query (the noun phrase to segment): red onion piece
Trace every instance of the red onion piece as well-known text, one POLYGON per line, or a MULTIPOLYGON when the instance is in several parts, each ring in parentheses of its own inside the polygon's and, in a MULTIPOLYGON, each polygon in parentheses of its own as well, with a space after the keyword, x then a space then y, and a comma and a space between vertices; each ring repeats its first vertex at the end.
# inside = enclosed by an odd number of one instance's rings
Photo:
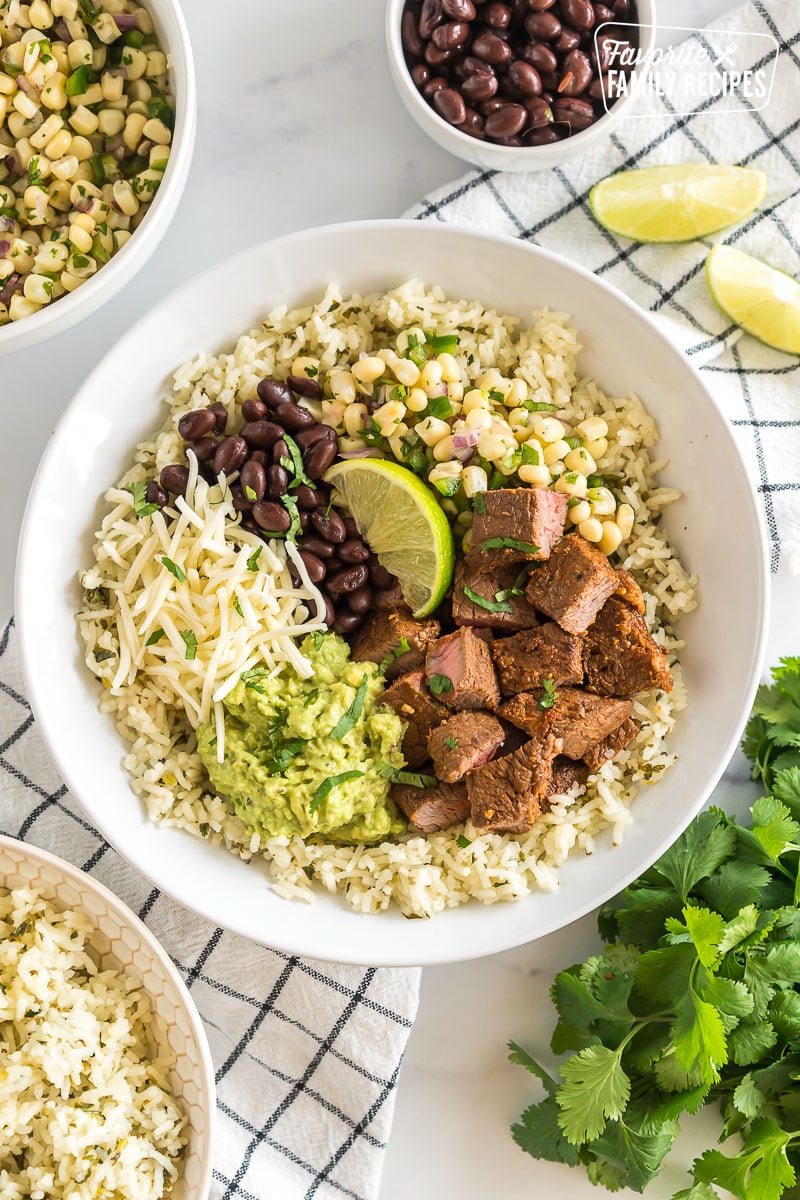
POLYGON ((68 44, 70 44, 73 40, 65 20, 61 17, 54 23, 54 31, 57 35, 58 39, 68 44))
POLYGON ((30 98, 39 100, 39 91, 23 74, 18 75, 16 80, 18 88, 26 94, 30 98))
POLYGON ((113 18, 118 27, 122 31, 130 31, 138 28, 138 14, 114 13, 113 18))
POLYGON ((13 218, 6 216, 0 216, 0 232, 16 232, 17 230, 16 223, 13 218))
POLYGON ((479 436, 477 430, 468 429, 452 435, 452 440, 454 449, 474 449, 477 445, 479 436))
POLYGON ((0 242, 0 256, 5 256, 8 251, 10 250, 12 243, 6 239, 2 239, 0 242))
POLYGON ((11 275, 0 293, 0 303, 8 304, 14 293, 22 289, 22 280, 20 275, 15 273, 11 275))

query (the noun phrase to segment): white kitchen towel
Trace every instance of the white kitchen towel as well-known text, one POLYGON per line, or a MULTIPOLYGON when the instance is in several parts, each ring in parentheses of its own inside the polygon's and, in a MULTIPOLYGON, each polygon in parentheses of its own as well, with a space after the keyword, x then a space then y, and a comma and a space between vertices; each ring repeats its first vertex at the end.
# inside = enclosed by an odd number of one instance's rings
MULTIPOLYGON (((515 174, 473 171, 429 196, 406 215, 496 232, 527 239, 593 270, 666 323, 668 334, 700 369, 735 431, 761 498, 770 543, 772 572, 800 573, 800 361, 772 350, 733 327, 711 301, 704 279, 704 263, 711 243, 722 241, 750 253, 795 276, 800 275, 800 3, 796 0, 752 0, 714 23, 714 29, 730 31, 725 43, 738 45, 728 67, 771 69, 768 35, 780 43, 774 86, 768 103, 760 112, 747 100, 744 111, 726 112, 729 101, 711 99, 699 104, 696 114, 677 116, 669 101, 643 97, 637 111, 647 116, 622 119, 615 135, 562 167, 538 173, 515 174), (768 173, 768 195, 758 212, 733 229, 704 241, 678 245, 637 245, 598 226, 587 201, 592 185, 609 173, 630 168, 689 161, 747 165, 768 173), (741 34, 763 35, 750 40, 741 34)), ((668 4, 658 5, 662 23, 669 23, 668 4)), ((708 39, 700 33, 688 40, 707 48, 708 39)), ((668 413, 669 397, 661 397, 660 408, 668 413)))
POLYGON ((0 631, 0 833, 35 844, 64 858, 103 882, 144 920, 174 960, 203 1018, 216 1070, 218 1098, 218 1130, 211 1198, 220 1200, 376 1200, 385 1146, 389 1135, 400 1064, 416 1010, 419 978, 418 970, 362 969, 306 960, 260 947, 206 922, 159 892, 118 856, 89 823, 57 775, 26 702, 13 622, 0 631))

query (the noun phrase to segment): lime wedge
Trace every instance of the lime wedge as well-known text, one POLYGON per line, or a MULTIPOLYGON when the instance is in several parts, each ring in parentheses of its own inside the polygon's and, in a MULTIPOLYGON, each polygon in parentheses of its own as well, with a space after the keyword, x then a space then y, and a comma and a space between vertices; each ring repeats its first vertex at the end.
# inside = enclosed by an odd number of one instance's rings
POLYGON ((793 277, 745 253, 721 244, 711 251, 706 262, 706 278, 712 297, 725 314, 745 331, 772 348, 792 354, 800 354, 800 284, 793 277))
POLYGON ((766 194, 767 176, 759 170, 731 166, 696 164, 675 164, 620 172, 603 180, 592 189, 589 200, 592 211, 599 224, 614 233, 641 242, 666 243, 692 240, 711 234, 739 221, 758 207, 766 194))
POLYGON ((444 597, 452 579, 454 564, 454 543, 449 523, 434 494, 415 474, 400 465, 377 459, 340 461, 325 474, 325 481, 334 486, 351 513, 361 535, 386 569, 398 577, 405 599, 415 617, 424 617, 435 609, 444 597))

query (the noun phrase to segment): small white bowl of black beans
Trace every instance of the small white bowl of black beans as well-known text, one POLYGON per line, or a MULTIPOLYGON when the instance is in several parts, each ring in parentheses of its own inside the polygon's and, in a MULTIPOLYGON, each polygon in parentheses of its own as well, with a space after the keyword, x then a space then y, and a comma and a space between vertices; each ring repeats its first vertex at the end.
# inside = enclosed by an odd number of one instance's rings
POLYGON ((390 71, 405 105, 422 129, 442 148, 480 168, 521 172, 551 168, 608 136, 636 100, 636 84, 629 82, 655 45, 655 0, 388 0, 386 30, 390 71))

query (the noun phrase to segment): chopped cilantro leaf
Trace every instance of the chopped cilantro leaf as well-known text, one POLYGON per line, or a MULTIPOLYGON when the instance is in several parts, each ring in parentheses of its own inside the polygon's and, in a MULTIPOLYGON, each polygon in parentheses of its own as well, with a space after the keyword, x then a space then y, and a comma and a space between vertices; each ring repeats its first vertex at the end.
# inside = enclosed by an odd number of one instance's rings
POLYGON ((188 629, 181 631, 181 636, 186 646, 185 657, 186 660, 194 660, 197 654, 198 642, 195 633, 188 629))
POLYGON ((161 561, 166 568, 176 579, 180 583, 185 582, 186 576, 182 568, 176 563, 166 556, 162 556, 161 561))
POLYGON ((557 407, 555 404, 543 402, 537 402, 530 400, 525 400, 523 406, 528 412, 543 412, 541 411, 553 412, 557 411, 557 407))
POLYGON ((462 849, 468 848, 472 843, 472 841, 464 835, 462 834, 457 836, 456 841, 457 846, 462 849))
POLYGON ((465 585, 463 590, 465 595, 476 605, 484 609, 489 612, 496 613, 500 612, 507 613, 512 613, 512 606, 504 600, 488 600, 481 596, 470 587, 465 585))
POLYGON ((149 647, 156 644, 166 636, 165 632, 163 628, 158 628, 152 632, 146 641, 145 646, 149 647))
POLYGON ((484 492, 478 491, 473 498, 473 509, 481 514, 485 514, 486 510, 484 492))
POLYGON ((389 651, 379 665, 380 674, 384 674, 387 669, 396 659, 405 654, 410 652, 411 648, 407 638, 403 635, 400 639, 396 647, 389 651))
POLYGON ((353 701, 334 727, 329 736, 333 740, 341 740, 355 726, 361 715, 368 687, 369 677, 365 674, 362 678, 356 691, 353 701))
POLYGON ((446 737, 445 740, 445 744, 448 748, 452 749, 456 749, 458 746, 458 739, 455 737, 446 737))
POLYGON ((404 771, 396 768, 385 762, 378 762, 375 769, 380 776, 392 782, 421 789, 434 786, 438 783, 438 779, 434 776, 420 773, 404 771))
POLYGON ((134 511, 137 518, 142 518, 151 514, 158 509, 159 505, 147 502, 146 495, 148 484, 143 481, 137 481, 127 487, 127 490, 132 494, 134 511))
POLYGON ((543 683, 543 693, 538 703, 538 708, 542 710, 547 710, 553 708, 558 698, 558 693, 553 679, 545 679, 543 683))
POLYGON ((259 546, 253 552, 247 560, 247 569, 254 572, 258 570, 258 560, 262 552, 263 547, 259 546))
POLYGON ((481 545, 483 550, 508 548, 532 555, 537 555, 540 551, 540 547, 530 543, 512 538, 504 537, 496 537, 485 540, 481 545))
POLYGON ((431 676, 428 682, 429 689, 435 695, 439 695, 449 693, 453 691, 453 685, 451 679, 444 675, 438 673, 431 676))
POLYGON ((351 770, 329 777, 322 782, 315 791, 309 806, 309 812, 313 814, 322 802, 333 789, 339 785, 354 779, 361 778, 366 773, 360 770, 351 770))

